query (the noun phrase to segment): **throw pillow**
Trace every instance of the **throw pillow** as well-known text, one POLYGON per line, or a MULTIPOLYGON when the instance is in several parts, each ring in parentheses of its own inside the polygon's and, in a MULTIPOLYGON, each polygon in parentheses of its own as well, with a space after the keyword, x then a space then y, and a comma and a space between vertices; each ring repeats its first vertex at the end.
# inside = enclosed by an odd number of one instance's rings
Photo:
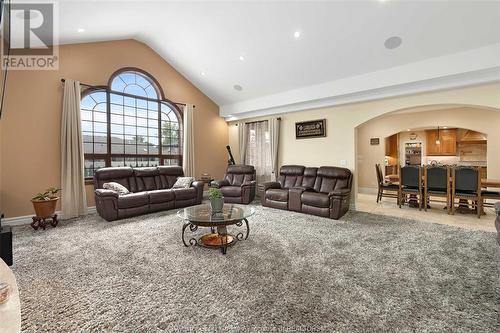
POLYGON ((120 195, 122 195, 130 193, 128 189, 124 186, 116 182, 111 182, 107 183, 104 183, 103 186, 104 189, 112 190, 116 192, 120 195))
POLYGON ((194 181, 195 179, 192 177, 179 177, 173 186, 173 188, 189 188, 194 181))

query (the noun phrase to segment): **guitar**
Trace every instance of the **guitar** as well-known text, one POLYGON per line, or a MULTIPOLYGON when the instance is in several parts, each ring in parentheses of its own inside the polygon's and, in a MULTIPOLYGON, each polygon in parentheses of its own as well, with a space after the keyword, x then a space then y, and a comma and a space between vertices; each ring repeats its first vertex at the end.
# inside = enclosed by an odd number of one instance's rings
POLYGON ((228 165, 234 165, 236 164, 234 158, 232 154, 231 149, 229 145, 227 145, 226 148, 228 152, 229 156, 228 165))

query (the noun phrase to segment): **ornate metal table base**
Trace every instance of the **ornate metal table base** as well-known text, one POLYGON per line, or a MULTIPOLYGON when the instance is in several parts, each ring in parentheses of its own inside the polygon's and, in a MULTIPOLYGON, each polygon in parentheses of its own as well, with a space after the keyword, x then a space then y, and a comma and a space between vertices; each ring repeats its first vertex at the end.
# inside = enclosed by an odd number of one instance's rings
POLYGON ((197 245, 212 248, 221 249, 222 254, 226 254, 228 246, 235 244, 236 241, 246 240, 249 235, 249 225, 247 218, 232 224, 238 227, 243 226, 244 221, 246 228, 246 232, 242 231, 234 235, 227 233, 227 226, 210 227, 211 229, 211 233, 206 234, 198 238, 192 237, 186 241, 185 234, 187 228, 190 232, 195 232, 198 230, 198 226, 193 224, 189 221, 186 220, 182 229, 182 239, 184 246, 188 247, 197 245))
POLYGON ((52 215, 54 216, 50 216, 45 218, 34 216, 32 218, 33 222, 32 220, 31 227, 35 230, 39 229, 37 228, 42 228, 44 231, 49 223, 52 227, 56 227, 59 221, 57 214, 52 215))

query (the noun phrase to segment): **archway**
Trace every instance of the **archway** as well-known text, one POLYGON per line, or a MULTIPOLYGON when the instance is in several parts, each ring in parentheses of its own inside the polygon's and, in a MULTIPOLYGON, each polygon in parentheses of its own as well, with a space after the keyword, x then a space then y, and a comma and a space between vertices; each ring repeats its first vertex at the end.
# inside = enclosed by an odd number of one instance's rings
POLYGON ((400 132, 416 132, 417 130, 434 129, 438 127, 459 128, 484 133, 487 138, 486 158, 487 176, 491 178, 500 178, 500 157, 496 153, 500 148, 500 134, 498 130, 500 126, 500 110, 482 106, 442 104, 444 105, 437 105, 418 106, 385 112, 365 121, 356 127, 356 184, 358 192, 369 192, 376 188, 377 184, 374 165, 377 163, 385 165, 385 149, 384 138, 400 132), (379 145, 370 144, 370 139, 379 139, 379 145))

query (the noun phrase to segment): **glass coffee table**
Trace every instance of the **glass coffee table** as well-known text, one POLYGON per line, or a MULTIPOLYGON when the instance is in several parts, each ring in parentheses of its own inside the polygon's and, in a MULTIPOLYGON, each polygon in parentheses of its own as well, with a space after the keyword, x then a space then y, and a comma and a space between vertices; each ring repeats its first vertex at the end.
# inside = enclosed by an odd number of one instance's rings
POLYGON ((248 238, 250 229, 247 218, 251 216, 255 213, 255 209, 249 206, 234 204, 224 204, 221 212, 212 212, 210 204, 203 204, 184 208, 178 211, 177 216, 184 220, 182 231, 182 242, 186 247, 191 246, 198 245, 210 248, 220 249, 223 254, 226 254, 228 246, 233 244, 237 241, 243 240, 248 238), (198 238, 186 236, 187 228, 191 232, 196 232, 200 226, 210 228, 210 232, 198 238), (235 235, 228 233, 228 226, 245 227, 242 231, 234 230, 238 231, 235 235))

